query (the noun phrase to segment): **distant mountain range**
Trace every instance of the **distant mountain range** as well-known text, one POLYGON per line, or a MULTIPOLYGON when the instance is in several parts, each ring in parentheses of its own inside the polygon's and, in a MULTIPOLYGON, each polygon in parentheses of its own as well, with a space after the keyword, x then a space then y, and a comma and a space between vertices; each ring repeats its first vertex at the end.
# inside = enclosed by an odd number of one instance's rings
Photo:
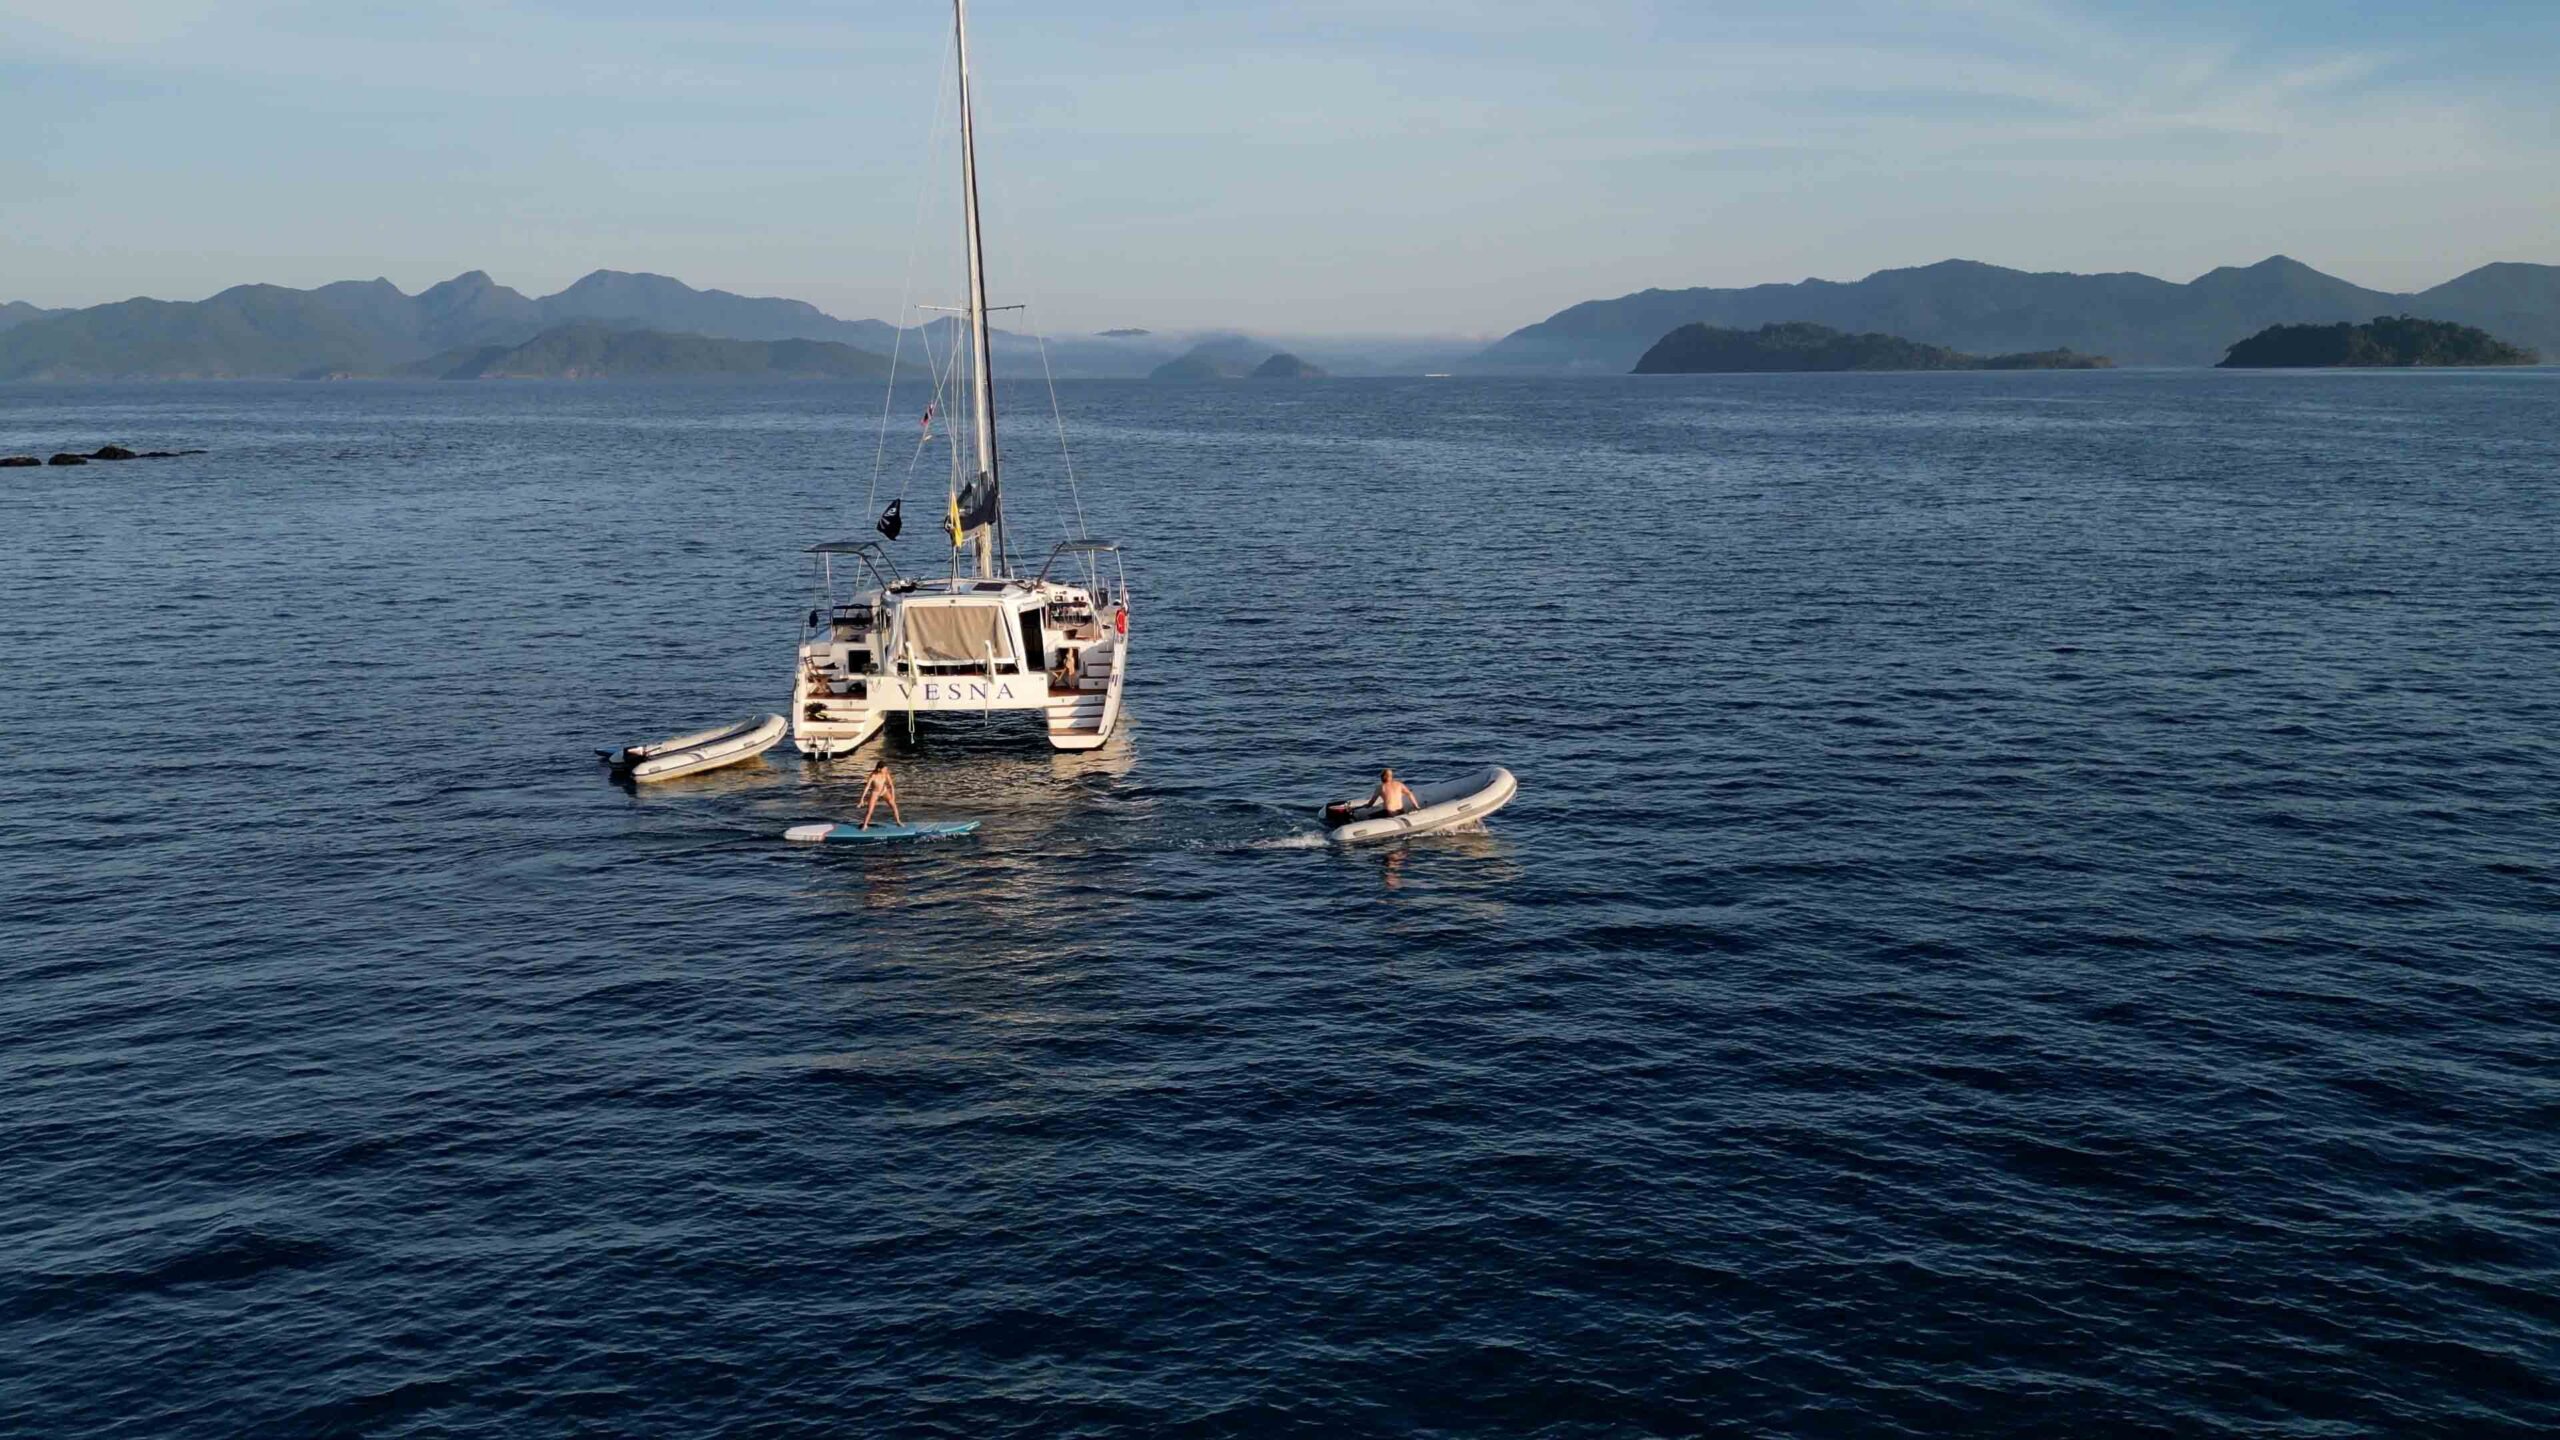
MULTIPOLYGON (((1203 378, 1245 374, 1284 349, 1333 374, 1624 372, 1668 332, 1691 323, 1738 330, 1799 321, 1981 354, 2074 350, 2132 364, 2212 365, 2235 343, 2274 324, 2332 324, 2400 314, 2477 326, 2508 342, 2560 356, 2560 266, 2496 263, 2412 296, 2367 290, 2279 256, 2245 268, 2221 268, 2184 285, 2136 274, 2031 273, 1960 260, 1876 273, 1856 282, 1807 281, 1736 289, 1653 290, 1574 306, 1485 348, 1432 340, 1294 340, 1286 346, 1232 334, 1157 333, 1127 328, 1047 339, 995 331, 998 366, 1008 377, 1203 378)), ((902 331, 880 320, 842 320, 802 301, 697 289, 665 276, 599 269, 554 295, 532 298, 472 270, 410 296, 386 280, 346 281, 307 290, 244 284, 197 302, 136 299, 72 310, 0 302, 0 381, 395 376, 436 360, 446 374, 570 324, 743 342, 816 341, 903 360, 901 369, 950 352, 955 320, 902 331)), ((648 347, 623 346, 621 375, 638 375, 648 347)), ((697 352, 660 349, 672 366, 713 363, 697 352)))
POLYGON ((26 322, 65 312, 40 308, 23 301, 0 302, 0 331, 6 331, 26 322))
MULTIPOLYGON (((801 301, 699 289, 660 275, 599 270, 555 294, 534 299, 472 270, 411 296, 384 279, 339 282, 308 290, 245 284, 193 302, 135 299, 79 309, 45 310, 19 301, 0 305, 0 380, 234 379, 416 375, 422 362, 444 360, 443 374, 488 349, 513 350, 565 324, 749 342, 824 341, 882 357, 902 350, 905 368, 922 369, 927 352, 947 354, 956 320, 905 331, 878 320, 842 320, 801 301)), ((1125 330, 1101 336, 1054 337, 1046 341, 1045 367, 1055 375, 1140 377, 1183 351, 1188 340, 1125 330)), ((1017 376, 1039 375, 1045 360, 1039 340, 998 330, 994 337, 999 362, 1017 376)), ((620 374, 638 376, 645 347, 624 346, 620 374)), ((662 350, 682 373, 703 354, 662 350)))
MULTIPOLYGON (((45 310, 23 302, 0 303, 0 381, 170 379, 360 378, 446 374, 484 364, 540 370, 552 362, 553 350, 495 360, 566 325, 743 342, 821 341, 882 357, 897 353, 902 371, 922 371, 930 355, 948 356, 958 321, 949 318, 903 332, 880 320, 842 320, 802 301, 696 289, 670 277, 599 269, 556 294, 534 299, 472 270, 411 296, 384 279, 339 282, 309 290, 246 284, 191 303, 139 298, 81 309, 45 310)), ((1185 355, 1203 336, 1122 328, 1091 335, 1037 337, 997 330, 992 333, 1000 372, 1011 377, 1140 378, 1185 355)), ((1335 342, 1319 357, 1334 369, 1373 374, 1445 369, 1474 348, 1391 340, 1335 342)), ((662 357, 671 376, 747 363, 738 352, 715 361, 707 351, 626 343, 613 353, 610 374, 631 379, 654 374, 648 356, 662 357)), ((821 373, 850 374, 867 367, 839 356, 812 363, 813 352, 777 352, 767 358, 786 367, 821 362, 821 373)), ((559 363, 584 375, 607 357, 588 334, 559 363)), ((1219 335, 1255 351, 1247 369, 1280 347, 1219 335)))
POLYGON ((2070 350, 2109 355, 2122 364, 2212 365, 2236 342, 2274 324, 2332 323, 2397 313, 2476 325, 2507 341, 2560 353, 2560 265, 2491 264, 2421 293, 2403 295, 2364 289, 2279 255, 2246 268, 2223 267, 2182 285, 2139 274, 2033 273, 1962 260, 1878 272, 1856 282, 1808 281, 1733 289, 1654 290, 1576 305, 1503 338, 1465 367, 1480 372, 1624 372, 1670 331, 1691 323, 1746 330, 1773 323, 1809 322, 1852 332, 1883 332, 1962 351, 1989 353, 2070 350))
POLYGON ((195 379, 279 378, 310 374, 383 376, 446 351, 521 345, 565 322, 709 335, 736 340, 815 339, 885 351, 897 337, 883 322, 842 322, 802 302, 697 290, 665 277, 599 270, 555 295, 534 300, 474 270, 410 296, 386 280, 340 282, 309 290, 243 284, 196 303, 135 299, 81 309, 22 315, 0 333, 0 380, 195 379))

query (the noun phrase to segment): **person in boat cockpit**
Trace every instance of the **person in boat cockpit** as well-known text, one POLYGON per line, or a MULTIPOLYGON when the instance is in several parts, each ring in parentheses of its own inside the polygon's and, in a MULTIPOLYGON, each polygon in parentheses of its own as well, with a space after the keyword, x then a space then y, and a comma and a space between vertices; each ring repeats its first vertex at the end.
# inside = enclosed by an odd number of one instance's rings
POLYGON ((1382 815, 1391 816, 1412 808, 1419 808, 1418 799, 1407 785, 1397 779, 1391 767, 1381 770, 1379 785, 1363 806, 1378 806, 1382 815))
POLYGON ((866 779, 862 794, 858 801, 864 807, 860 828, 867 830, 878 805, 885 800, 891 808, 894 823, 903 823, 899 810, 894 781, 887 763, 882 761, 876 764, 866 779))

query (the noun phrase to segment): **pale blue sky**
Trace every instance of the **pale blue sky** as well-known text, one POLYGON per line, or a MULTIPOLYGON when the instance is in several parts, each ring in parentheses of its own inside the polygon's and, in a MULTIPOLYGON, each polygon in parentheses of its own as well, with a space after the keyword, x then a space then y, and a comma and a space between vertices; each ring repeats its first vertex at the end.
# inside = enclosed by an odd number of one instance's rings
MULTIPOLYGON (((2560 263, 2560 3, 2151 5, 2121 0, 1573 0, 1307 0, 1278 6, 1141 0, 973 0, 998 298, 1036 295, 1048 329, 1229 324, 1271 332, 1500 333, 1577 300, 1643 288, 1855 276, 1956 255, 2037 269, 2137 269, 2175 279, 2281 252, 2370 286, 2417 289, 2496 258, 2560 263)), ((411 290, 471 267, 538 295, 598 266, 663 271, 699 285, 803 297, 849 317, 894 312, 906 284, 922 186, 944 178, 925 161, 946 21, 937 0, 559 0, 419 6, 190 0, 0 0, 0 296, 65 306, 146 294, 191 299, 244 279, 299 285, 382 274, 411 290)), ((938 265, 916 298, 946 299, 938 265)))

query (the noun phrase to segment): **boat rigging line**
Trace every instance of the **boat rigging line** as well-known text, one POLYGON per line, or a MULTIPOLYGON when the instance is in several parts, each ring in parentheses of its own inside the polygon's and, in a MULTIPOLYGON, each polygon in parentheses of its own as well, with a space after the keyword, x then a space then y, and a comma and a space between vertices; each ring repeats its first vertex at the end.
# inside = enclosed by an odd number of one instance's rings
MULTIPOLYGON (((915 273, 922 245, 925 218, 932 192, 930 187, 919 185, 897 319, 893 324, 893 346, 890 372, 885 382, 881 421, 875 451, 875 462, 861 515, 868 519, 876 505, 877 488, 885 465, 885 448, 899 374, 907 316, 911 313, 915 273)), ((952 89, 949 59, 957 33, 945 37, 941 60, 937 62, 936 101, 923 152, 929 155, 934 152, 943 128, 946 102, 952 89)), ((933 379, 928 345, 928 380, 933 379)), ((938 383, 928 385, 938 400, 938 383)), ((912 479, 913 461, 908 472, 912 479)))

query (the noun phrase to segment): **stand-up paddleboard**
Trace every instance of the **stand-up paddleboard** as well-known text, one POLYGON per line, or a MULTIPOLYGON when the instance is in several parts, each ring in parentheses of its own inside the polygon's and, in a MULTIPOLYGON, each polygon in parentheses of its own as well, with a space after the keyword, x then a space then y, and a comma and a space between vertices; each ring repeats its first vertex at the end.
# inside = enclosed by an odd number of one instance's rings
POLYGON ((1343 801, 1325 806, 1320 817, 1334 843, 1346 845, 1381 842, 1475 825, 1508 804, 1518 791, 1514 775, 1502 766, 1488 766, 1450 781, 1411 786, 1418 805, 1390 817, 1371 807, 1343 801))
POLYGON ((805 824, 791 827, 784 832, 784 839, 797 842, 885 842, 956 837, 971 834, 979 828, 980 820, 950 822, 890 823, 875 824, 866 829, 854 822, 805 824))

